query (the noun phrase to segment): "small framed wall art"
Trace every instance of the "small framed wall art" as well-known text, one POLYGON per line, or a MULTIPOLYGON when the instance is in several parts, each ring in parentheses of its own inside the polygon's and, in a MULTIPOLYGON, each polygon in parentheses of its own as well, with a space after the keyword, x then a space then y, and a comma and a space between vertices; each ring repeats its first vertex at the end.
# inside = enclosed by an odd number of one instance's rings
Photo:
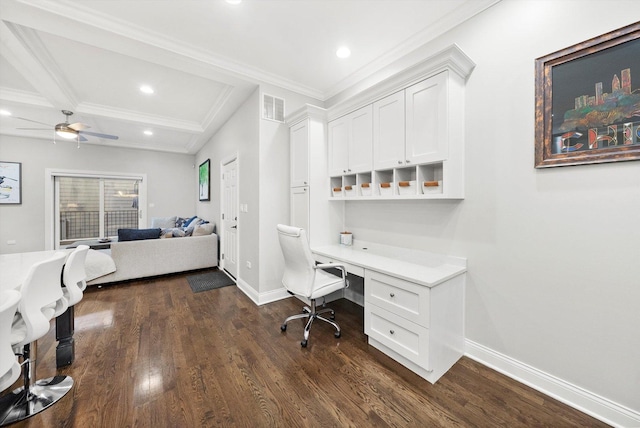
POLYGON ((535 100, 535 168, 640 160, 640 21, 628 26, 594 38, 540 58, 536 59, 535 100))
POLYGON ((199 165, 199 201, 210 201, 210 159, 208 159, 199 165))
POLYGON ((0 161, 0 204, 22 204, 22 186, 21 171, 22 167, 20 162, 8 162, 0 161))

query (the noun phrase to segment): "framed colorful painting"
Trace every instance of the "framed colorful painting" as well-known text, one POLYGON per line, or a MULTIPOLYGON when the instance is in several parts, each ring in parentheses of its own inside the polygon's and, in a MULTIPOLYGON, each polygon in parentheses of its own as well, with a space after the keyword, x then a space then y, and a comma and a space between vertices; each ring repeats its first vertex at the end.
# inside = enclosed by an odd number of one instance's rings
POLYGON ((536 70, 535 168, 636 160, 640 160, 640 22, 630 25, 537 59, 536 70))
POLYGON ((210 160, 208 159, 199 165, 199 201, 210 201, 210 160))
POLYGON ((22 182, 21 171, 22 167, 20 162, 6 162, 0 161, 0 204, 22 204, 22 182))

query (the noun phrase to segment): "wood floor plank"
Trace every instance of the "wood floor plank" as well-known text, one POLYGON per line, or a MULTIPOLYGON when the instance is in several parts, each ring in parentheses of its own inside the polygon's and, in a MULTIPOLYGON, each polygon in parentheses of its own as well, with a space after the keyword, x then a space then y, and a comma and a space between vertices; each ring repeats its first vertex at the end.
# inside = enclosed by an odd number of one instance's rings
POLYGON ((258 307, 234 285, 197 294, 192 292, 184 274, 150 279, 89 289, 76 308, 76 362, 60 371, 55 368, 55 329, 39 341, 37 368, 38 379, 66 373, 76 380, 72 391, 53 407, 25 421, 15 424, 15 428, 32 427, 296 427, 340 426, 346 427, 603 427, 607 425, 465 357, 433 385, 367 344, 363 323, 363 309, 346 299, 330 303, 342 328, 342 338, 334 339, 332 327, 320 321, 314 323, 307 348, 300 348, 304 320, 290 323, 286 332, 280 332, 280 325, 287 316, 300 311, 303 304, 294 297, 258 307))

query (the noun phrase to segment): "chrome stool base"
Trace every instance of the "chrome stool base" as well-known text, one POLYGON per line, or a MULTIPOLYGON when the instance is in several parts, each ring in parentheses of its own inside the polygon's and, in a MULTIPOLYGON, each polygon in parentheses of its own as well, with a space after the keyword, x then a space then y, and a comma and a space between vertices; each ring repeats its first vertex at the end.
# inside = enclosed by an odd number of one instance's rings
POLYGON ((28 418, 44 410, 62 398, 66 393, 70 391, 73 385, 73 379, 68 376, 53 376, 55 377, 39 380, 25 391, 25 387, 19 387, 12 392, 0 398, 0 426, 8 425, 28 418))

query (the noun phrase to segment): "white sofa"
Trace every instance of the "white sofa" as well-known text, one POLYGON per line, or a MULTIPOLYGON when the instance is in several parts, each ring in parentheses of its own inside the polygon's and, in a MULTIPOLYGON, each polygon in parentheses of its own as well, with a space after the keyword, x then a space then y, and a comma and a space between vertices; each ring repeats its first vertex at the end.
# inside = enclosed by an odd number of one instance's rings
POLYGON ((111 244, 110 254, 116 266, 116 271, 87 282, 88 286, 122 281, 193 270, 214 267, 218 265, 218 235, 214 233, 209 235, 173 238, 153 239, 119 242, 115 242, 111 244))

